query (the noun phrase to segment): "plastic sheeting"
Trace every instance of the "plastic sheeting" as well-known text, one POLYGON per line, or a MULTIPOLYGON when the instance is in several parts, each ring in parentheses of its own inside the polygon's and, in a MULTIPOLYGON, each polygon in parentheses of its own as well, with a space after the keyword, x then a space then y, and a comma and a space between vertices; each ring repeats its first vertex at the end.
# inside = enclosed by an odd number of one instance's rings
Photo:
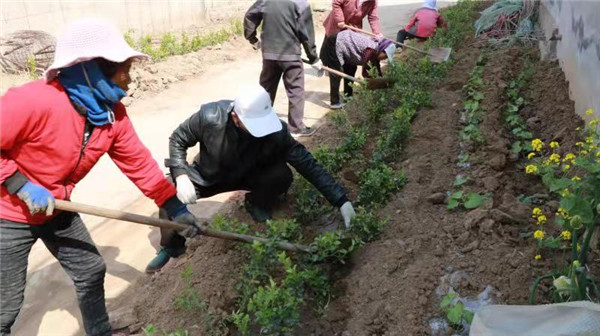
POLYGON ((492 305, 484 307, 477 311, 471 326, 470 336, 590 336, 600 336, 600 305, 585 301, 557 304, 529 306, 505 305, 492 305))

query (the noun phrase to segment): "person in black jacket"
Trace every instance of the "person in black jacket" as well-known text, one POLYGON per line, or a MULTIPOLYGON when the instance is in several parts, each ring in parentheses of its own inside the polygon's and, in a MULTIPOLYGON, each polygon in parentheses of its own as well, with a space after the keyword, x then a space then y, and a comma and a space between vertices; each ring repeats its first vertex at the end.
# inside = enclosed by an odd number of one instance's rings
MULTIPOLYGON (((263 222, 271 218, 270 208, 279 195, 286 193, 292 183, 293 177, 289 164, 320 191, 330 203, 340 209, 346 227, 350 226, 350 221, 356 214, 344 190, 326 170, 319 164, 305 147, 291 136, 285 123, 280 120, 272 107, 269 95, 260 85, 243 89, 234 101, 224 100, 202 105, 199 111, 186 120, 172 133, 169 143, 169 158, 165 160, 165 165, 169 167, 177 189, 177 196, 183 203, 194 204, 198 197, 202 198, 229 191, 240 190, 248 190, 244 204, 253 219, 259 222, 263 222), (200 151, 191 165, 186 161, 187 149, 199 143, 200 151)), ((171 257, 177 257, 185 252, 185 239, 174 231, 161 229, 161 250, 149 264, 145 272, 152 273, 161 269, 171 257)), ((159 218, 169 218, 165 211, 159 211, 159 218)))
POLYGON ((322 72, 322 64, 318 56, 315 43, 315 36, 311 8, 306 0, 257 0, 249 9, 245 15, 244 24, 244 36, 252 44, 255 49, 262 49, 263 65, 260 77, 260 83, 269 93, 272 103, 274 102, 279 81, 283 75, 283 82, 288 96, 289 104, 288 117, 289 129, 293 136, 311 136, 315 131, 303 123, 304 109, 304 73, 300 45, 302 45, 312 67, 318 71, 322 72), (257 29, 262 24, 261 40, 257 39, 257 29))

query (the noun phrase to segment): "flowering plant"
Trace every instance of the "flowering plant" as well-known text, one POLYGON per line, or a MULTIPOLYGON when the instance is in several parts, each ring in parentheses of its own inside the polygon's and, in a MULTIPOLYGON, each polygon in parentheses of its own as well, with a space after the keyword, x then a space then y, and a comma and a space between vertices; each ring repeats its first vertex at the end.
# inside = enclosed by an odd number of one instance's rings
MULTIPOLYGON (((594 231, 600 226, 600 133, 596 128, 598 120, 593 118, 581 132, 585 142, 578 142, 576 153, 561 153, 560 144, 554 141, 546 145, 541 139, 534 139, 531 143, 532 152, 528 154, 529 163, 525 168, 525 173, 539 175, 551 192, 557 195, 560 206, 554 217, 554 222, 561 227, 561 232, 555 238, 543 229, 548 219, 539 208, 534 208, 532 215, 539 227, 532 236, 537 240, 538 250, 535 260, 541 259, 540 250, 544 248, 567 249, 570 255, 568 265, 557 267, 555 271, 537 279, 532 289, 530 301, 534 300, 535 289, 541 280, 553 278, 553 301, 560 302, 600 298, 600 292, 593 276, 588 273, 586 259, 594 231)), ((594 110, 589 110, 585 112, 589 116, 594 114, 594 110)))

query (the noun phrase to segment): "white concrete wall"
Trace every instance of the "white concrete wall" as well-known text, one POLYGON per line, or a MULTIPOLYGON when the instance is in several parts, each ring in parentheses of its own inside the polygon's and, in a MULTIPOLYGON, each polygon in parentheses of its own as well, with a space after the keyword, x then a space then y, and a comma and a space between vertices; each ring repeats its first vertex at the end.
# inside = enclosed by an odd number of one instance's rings
POLYGON ((130 29, 145 33, 156 33, 182 30, 194 25, 202 25, 208 18, 227 17, 227 14, 237 9, 249 7, 253 0, 236 0, 232 1, 216 0, 131 0, 121 1, 81 0, 77 1, 69 0, 45 0, 41 1, 27 0, 12 1, 8 0, 1 0, 0 5, 1 9, 0 28, 0 35, 23 29, 42 30, 56 35, 64 24, 79 18, 94 16, 107 19, 119 25, 122 31, 130 29))
POLYGON ((556 55, 570 85, 570 96, 575 102, 576 112, 582 116, 587 109, 592 108, 600 115, 600 1, 596 0, 541 0, 540 9, 540 23, 547 39, 551 37, 553 30, 558 29, 558 34, 563 38, 556 42, 556 55))

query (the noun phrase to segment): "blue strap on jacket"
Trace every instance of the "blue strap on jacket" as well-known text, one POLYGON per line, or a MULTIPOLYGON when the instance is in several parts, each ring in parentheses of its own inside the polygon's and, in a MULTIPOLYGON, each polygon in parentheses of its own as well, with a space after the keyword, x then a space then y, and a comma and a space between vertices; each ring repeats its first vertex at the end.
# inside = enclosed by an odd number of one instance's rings
POLYGON ((115 103, 121 100, 127 93, 103 74, 98 63, 94 60, 82 62, 66 68, 61 69, 58 78, 61 84, 65 89, 71 101, 85 108, 87 112, 86 116, 90 123, 96 126, 100 126, 114 122, 114 115, 113 111, 115 103))

